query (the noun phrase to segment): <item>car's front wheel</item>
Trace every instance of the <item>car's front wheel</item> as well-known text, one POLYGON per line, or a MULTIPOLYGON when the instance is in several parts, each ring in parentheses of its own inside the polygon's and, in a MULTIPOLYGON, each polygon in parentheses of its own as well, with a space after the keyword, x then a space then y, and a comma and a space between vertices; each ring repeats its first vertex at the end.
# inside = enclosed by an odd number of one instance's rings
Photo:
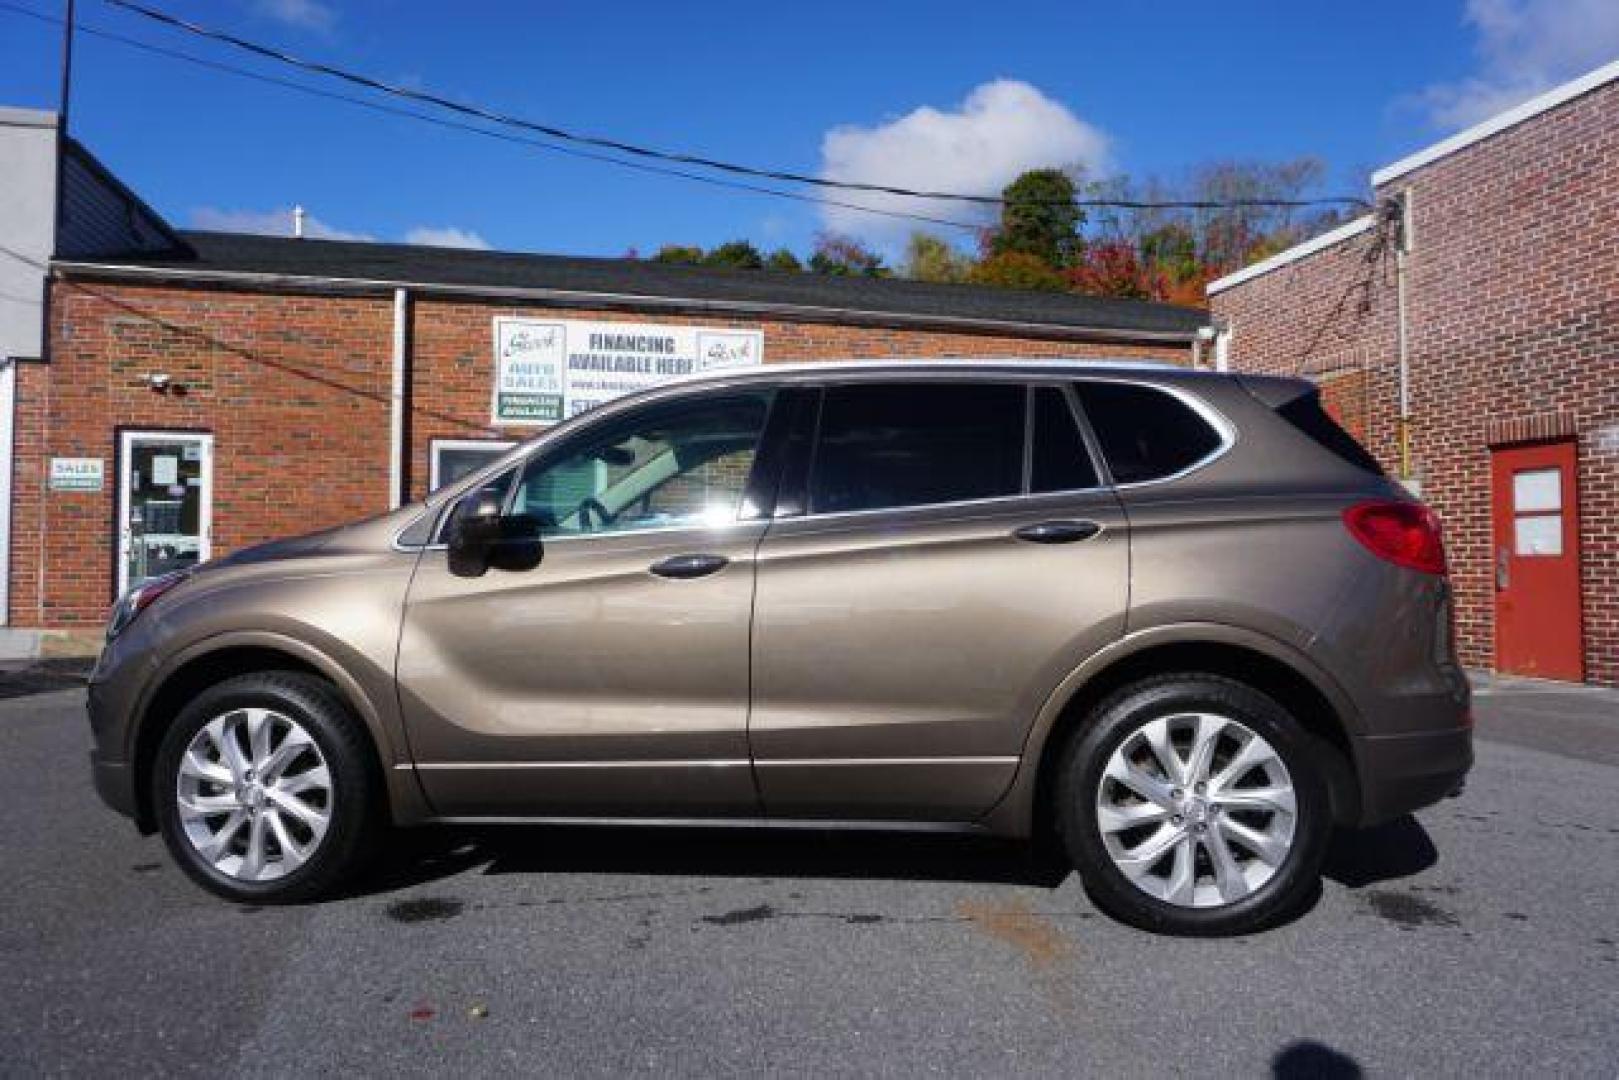
POLYGON ((1328 791, 1308 735, 1273 699, 1250 687, 1218 676, 1168 676, 1131 686, 1107 700, 1089 718, 1060 761, 1056 789, 1058 825, 1066 847, 1093 897, 1109 912, 1133 925, 1173 933, 1204 935, 1239 933, 1264 926, 1295 910, 1316 886, 1331 827, 1328 791))
POLYGON ((171 852, 188 875, 211 891, 231 899, 264 903, 287 903, 311 899, 331 891, 359 862, 376 816, 378 795, 368 759, 369 743, 333 688, 317 678, 297 672, 264 672, 237 677, 205 690, 181 712, 164 736, 155 759, 152 791, 161 832, 171 852))

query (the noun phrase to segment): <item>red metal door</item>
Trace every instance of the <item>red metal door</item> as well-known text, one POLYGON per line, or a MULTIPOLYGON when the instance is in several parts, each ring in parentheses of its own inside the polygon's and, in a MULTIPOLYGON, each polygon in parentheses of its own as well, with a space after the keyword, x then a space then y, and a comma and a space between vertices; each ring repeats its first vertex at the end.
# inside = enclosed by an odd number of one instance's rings
POLYGON ((1496 667, 1501 672, 1575 681, 1583 679, 1579 557, 1579 536, 1575 442, 1562 442, 1496 449, 1492 455, 1492 490, 1496 611, 1496 667))

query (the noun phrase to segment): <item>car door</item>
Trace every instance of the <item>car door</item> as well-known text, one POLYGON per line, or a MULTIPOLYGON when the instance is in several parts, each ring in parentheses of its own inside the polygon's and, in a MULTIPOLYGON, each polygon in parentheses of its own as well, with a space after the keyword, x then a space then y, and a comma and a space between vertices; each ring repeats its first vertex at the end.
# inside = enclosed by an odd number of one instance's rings
POLYGON ((740 513, 773 395, 757 391, 710 393, 638 406, 591 425, 496 482, 511 514, 532 514, 541 521, 543 552, 538 565, 526 570, 493 569, 471 578, 451 574, 443 548, 425 550, 408 595, 400 646, 397 686, 424 791, 441 814, 524 816, 757 814, 758 804, 747 752, 748 646, 755 549, 765 525, 740 513))
POLYGON ((759 548, 752 652, 754 689, 750 736, 763 805, 771 816, 938 820, 970 820, 990 810, 1011 782, 1032 719, 1059 682, 1087 655, 1121 635, 1126 607, 1128 540, 1122 508, 1093 465, 1071 390, 1054 384, 855 380, 825 388, 810 452, 787 469, 777 515, 759 548))

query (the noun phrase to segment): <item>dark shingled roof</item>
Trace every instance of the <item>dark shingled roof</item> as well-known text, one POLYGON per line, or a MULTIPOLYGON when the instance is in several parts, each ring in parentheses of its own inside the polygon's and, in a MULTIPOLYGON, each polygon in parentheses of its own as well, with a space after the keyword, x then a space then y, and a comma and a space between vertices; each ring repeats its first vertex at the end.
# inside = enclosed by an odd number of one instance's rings
POLYGON ((653 262, 192 231, 180 235, 191 251, 84 260, 104 267, 135 266, 176 272, 235 273, 494 290, 549 290, 721 307, 728 305, 813 309, 908 321, 938 320, 1033 324, 1071 331, 1094 330, 1129 335, 1188 337, 1210 321, 1205 311, 1159 303, 1071 294, 763 270, 735 270, 662 264, 653 262))

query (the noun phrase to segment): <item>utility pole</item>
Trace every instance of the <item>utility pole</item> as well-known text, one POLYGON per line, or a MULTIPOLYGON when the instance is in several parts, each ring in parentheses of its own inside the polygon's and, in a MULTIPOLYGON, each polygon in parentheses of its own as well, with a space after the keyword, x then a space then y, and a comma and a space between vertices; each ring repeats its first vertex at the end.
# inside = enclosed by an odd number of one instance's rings
POLYGON ((70 108, 72 59, 75 25, 75 0, 65 0, 65 9, 61 63, 61 73, 58 116, 58 126, 59 136, 66 136, 68 129, 70 108))
POLYGON ((53 257, 59 245, 64 221, 65 201, 63 194, 65 143, 67 137, 71 96, 71 74, 75 24, 75 0, 65 0, 61 65, 61 75, 55 143, 55 188, 53 195, 55 206, 55 224, 52 251, 53 257))

